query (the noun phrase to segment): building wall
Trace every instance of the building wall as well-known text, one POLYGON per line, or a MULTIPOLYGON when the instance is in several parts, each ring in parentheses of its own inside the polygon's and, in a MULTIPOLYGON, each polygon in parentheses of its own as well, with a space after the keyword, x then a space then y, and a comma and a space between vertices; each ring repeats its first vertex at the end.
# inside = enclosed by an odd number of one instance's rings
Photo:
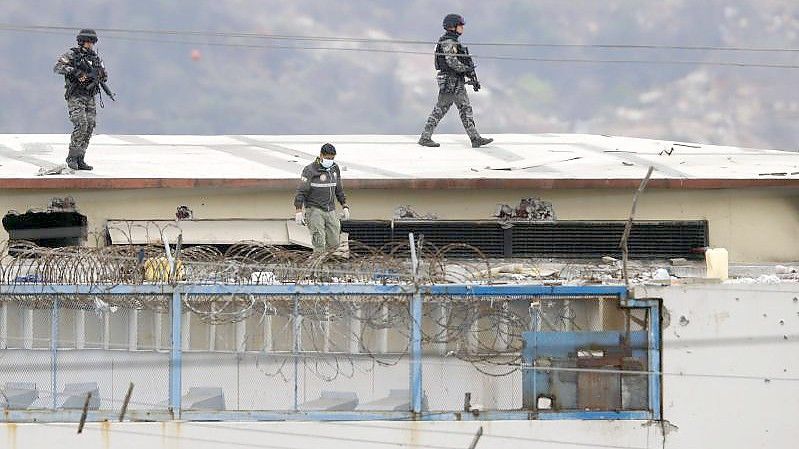
POLYGON ((59 441, 59 448, 74 449, 176 449, 181 448, 204 449, 235 448, 294 449, 346 448, 351 449, 396 448, 454 449, 468 448, 479 426, 483 426, 483 434, 476 448, 517 449, 524 447, 547 449, 632 448, 661 448, 657 427, 644 424, 640 421, 618 422, 578 422, 506 421, 502 422, 402 422, 278 423, 191 423, 181 422, 159 423, 88 423, 80 436, 76 432, 77 424, 0 424, 0 441, 7 449, 20 449, 52 447, 52 441, 59 441))
POLYGON ((671 374, 663 376, 663 416, 669 423, 666 439, 666 448, 714 447, 723 449, 760 447, 781 448, 795 447, 799 432, 797 425, 799 418, 799 283, 788 283, 779 285, 715 285, 661 288, 639 288, 635 296, 662 297, 666 312, 663 324, 663 371, 671 374), (689 377, 679 373, 710 375, 689 377))
POLYGON ((477 447, 504 448, 532 447, 548 449, 575 448, 595 448, 688 449, 701 448, 748 449, 754 447, 781 448, 795 447, 799 414, 799 286, 795 283, 776 285, 739 285, 727 284, 637 288, 635 297, 663 298, 663 422, 627 421, 408 422, 284 423, 89 423, 81 436, 76 434, 76 424, 0 424, 0 442, 9 449, 51 446, 51 441, 59 441, 60 448, 107 449, 148 447, 153 449, 252 447, 291 448, 346 447, 353 449, 381 446, 394 447, 459 448, 468 446, 478 426, 483 425, 484 434, 477 447))
MULTIPOLYGON (((653 190, 645 191, 640 199, 636 218, 644 220, 681 220, 708 219, 711 246, 728 248, 732 262, 782 262, 799 261, 799 189, 697 190, 653 190)), ((86 191, 46 191, 6 190, 0 197, 0 212, 14 209, 22 212, 30 208, 45 208, 51 197, 69 195, 75 198, 80 211, 88 216, 90 230, 101 231, 106 219, 170 219, 178 205, 185 204, 194 210, 195 218, 289 218, 293 216, 292 191, 273 191, 210 189, 151 189, 144 190, 86 191)), ((489 190, 361 190, 348 192, 353 219, 390 219, 396 206, 409 205, 421 213, 431 212, 443 219, 491 219, 498 203, 518 204, 519 198, 537 195, 553 203, 558 218, 565 220, 625 220, 631 207, 632 191, 611 189, 534 191, 518 189, 489 190)), ((0 241, 7 238, 5 231, 0 229, 0 241)))

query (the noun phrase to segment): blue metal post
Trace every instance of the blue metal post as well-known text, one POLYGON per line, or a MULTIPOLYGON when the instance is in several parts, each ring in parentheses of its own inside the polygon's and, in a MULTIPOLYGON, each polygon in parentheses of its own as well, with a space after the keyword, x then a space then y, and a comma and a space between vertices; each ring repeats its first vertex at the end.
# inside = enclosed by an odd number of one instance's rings
POLYGON ((409 233, 409 240, 414 280, 415 286, 415 290, 411 300, 410 309, 411 322, 410 337, 411 338, 409 351, 410 359, 410 371, 409 376, 411 396, 411 408, 413 413, 417 414, 421 412, 422 406, 423 389, 422 384, 422 349, 421 338, 422 316, 422 295, 418 285, 417 272, 418 274, 418 261, 416 253, 415 241, 413 233, 409 233))
POLYGON ((421 293, 417 292, 412 297, 410 310, 411 316, 410 373, 410 385, 412 404, 412 411, 415 413, 421 413, 423 392, 422 385, 422 354, 421 333, 422 311, 422 298, 421 293))
POLYGON ((661 344, 661 331, 660 327, 661 323, 660 308, 660 304, 656 301, 652 300, 649 310, 650 312, 649 335, 648 367, 650 372, 648 379, 649 406, 654 420, 661 420, 661 389, 662 375, 660 374, 661 368, 661 352, 660 348, 661 344))
POLYGON ((56 411, 57 405, 57 373, 58 369, 57 358, 59 327, 59 308, 58 296, 54 296, 53 305, 51 312, 51 380, 52 402, 52 409, 56 411))
POLYGON ((180 291, 176 288, 172 293, 171 316, 171 340, 170 363, 170 377, 169 402, 174 418, 180 418, 181 412, 182 349, 182 300, 180 291))
MULTIPOLYGON (((533 392, 532 403, 532 409, 537 412, 538 396, 538 389, 537 380, 539 373, 537 369, 536 360, 538 357, 538 333, 540 330, 540 310, 537 306, 532 308, 531 323, 533 338, 533 356, 531 362, 532 374, 532 388, 533 392)), ((540 304, 540 300, 538 300, 537 304, 540 304)))
POLYGON ((294 371, 294 389, 293 394, 294 398, 293 403, 294 407, 294 411, 298 411, 298 394, 299 372, 299 356, 301 340, 301 333, 302 329, 300 325, 301 324, 299 316, 299 298, 295 295, 292 316, 292 333, 293 337, 292 346, 292 351, 294 371))

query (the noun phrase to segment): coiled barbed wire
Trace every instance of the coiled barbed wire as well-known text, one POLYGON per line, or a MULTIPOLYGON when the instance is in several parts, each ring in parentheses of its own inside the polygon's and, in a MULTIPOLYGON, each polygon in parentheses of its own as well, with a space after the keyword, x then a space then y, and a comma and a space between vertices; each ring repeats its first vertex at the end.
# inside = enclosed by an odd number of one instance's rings
MULTIPOLYGON (((461 242, 439 248, 422 241, 417 251, 420 269, 413 275, 408 242, 397 242, 378 249, 353 241, 348 242, 348 254, 332 251, 317 253, 280 247, 256 241, 241 241, 226 247, 199 245, 178 248, 177 241, 170 243, 169 255, 164 244, 46 248, 22 241, 0 243, 0 283, 9 286, 24 284, 76 284, 103 287, 124 284, 195 284, 218 283, 241 285, 326 282, 392 284, 492 283, 496 273, 487 257, 477 248, 461 242)), ((358 371, 394 366, 408 354, 410 324, 409 295, 308 295, 295 305, 295 296, 236 294, 216 295, 184 294, 182 306, 205 326, 220 326, 241 323, 245 326, 245 340, 250 340, 251 323, 263 324, 268 317, 286 321, 270 331, 282 339, 295 332, 298 325, 303 345, 290 357, 300 357, 305 369, 324 381, 353 377, 358 371), (364 357, 372 360, 371 369, 356 361, 364 357)), ((467 361, 483 374, 501 377, 516 372, 521 364, 522 334, 532 328, 529 297, 508 297, 488 299, 440 295, 426 301, 423 311, 422 342, 425 351, 467 361)), ((168 313, 170 297, 143 294, 125 295, 59 295, 60 307, 106 314, 118 308, 168 313)), ((561 330, 568 325, 575 329, 590 326, 583 314, 560 298, 542 304, 542 330, 561 330)), ((23 308, 52 309, 54 295, 14 295, 13 291, 5 298, 18 302, 23 308)), ((261 357, 275 357, 274 348, 262 348, 255 363, 265 376, 287 378, 286 363, 269 370, 258 364, 261 357)), ((148 241, 163 241, 164 232, 174 231, 171 225, 158 230, 160 236, 148 236, 148 241)), ((283 348, 295 352, 297 348, 283 348)))
MULTIPOLYGON (((350 250, 346 256, 334 250, 319 253, 283 248, 253 241, 239 242, 222 251, 217 246, 205 245, 169 249, 172 254, 167 254, 163 245, 118 245, 95 247, 71 247, 47 248, 23 241, 0 243, 0 283, 8 285, 23 283, 99 284, 103 285, 182 282, 199 283, 260 284, 334 282, 355 283, 411 283, 414 279, 409 258, 404 256, 408 248, 407 243, 375 249, 356 242, 349 242, 350 250)), ((465 244, 453 244, 437 250, 429 246, 423 247, 420 256, 425 275, 418 280, 425 283, 486 283, 491 281, 490 262, 478 249, 465 244), (462 254, 469 254, 468 259, 461 258, 462 254), (450 257, 457 252, 458 258, 450 257)))

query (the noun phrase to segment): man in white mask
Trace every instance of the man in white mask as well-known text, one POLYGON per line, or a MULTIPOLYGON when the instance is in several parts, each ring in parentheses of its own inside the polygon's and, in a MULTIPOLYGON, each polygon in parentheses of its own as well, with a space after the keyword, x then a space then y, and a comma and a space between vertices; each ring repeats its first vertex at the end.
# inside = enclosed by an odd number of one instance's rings
POLYGON ((346 220, 350 219, 350 212, 343 189, 339 167, 334 161, 336 150, 332 144, 326 143, 321 148, 320 155, 316 160, 304 168, 301 177, 296 193, 294 204, 296 209, 295 218, 296 223, 300 225, 307 225, 311 234, 314 252, 321 252, 338 248, 339 242, 341 225, 337 215, 335 202, 337 199, 343 209, 342 219, 346 220))

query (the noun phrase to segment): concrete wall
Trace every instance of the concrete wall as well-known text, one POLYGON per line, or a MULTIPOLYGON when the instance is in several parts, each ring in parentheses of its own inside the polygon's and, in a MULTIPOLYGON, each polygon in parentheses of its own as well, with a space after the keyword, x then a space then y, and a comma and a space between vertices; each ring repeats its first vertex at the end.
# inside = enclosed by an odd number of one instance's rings
POLYGON ((636 296, 663 297, 666 314, 663 325, 663 371, 671 374, 663 376, 663 418, 668 421, 666 441, 666 448, 714 447, 719 448, 788 448, 797 446, 799 411, 799 283, 776 285, 724 285, 637 289, 636 296), (716 375, 704 377, 680 377, 679 373, 716 375))
POLYGON ((658 428, 639 421, 619 422, 581 422, 507 421, 503 422, 362 422, 318 423, 88 423, 81 436, 76 434, 77 424, 0 424, 0 443, 4 449, 21 449, 53 447, 53 441, 59 441, 58 448, 75 449, 179 449, 258 448, 271 449, 359 449, 392 448, 461 449, 468 448, 478 427, 482 425, 484 433, 476 448, 507 449, 531 448, 542 449, 635 448, 661 448, 658 435, 658 428))
MULTIPOLYGON (((124 423, 88 424, 82 435, 75 434, 76 424, 0 424, 0 447, 13 449, 51 446, 57 440, 61 448, 110 449, 147 447, 152 449, 249 447, 266 448, 296 448, 347 447, 351 449, 381 447, 467 448, 478 425, 483 425, 484 435, 477 448, 628 448, 675 449, 712 448, 735 449, 795 447, 799 434, 796 423, 799 418, 799 284, 743 285, 721 284, 681 287, 650 287, 637 289, 636 297, 663 298, 663 422, 615 421, 429 422, 273 423, 124 423)), ((444 376, 455 384, 458 379, 444 376)))
MULTIPOLYGON (((708 219, 709 223, 711 246, 728 248, 733 262, 782 262, 799 261, 799 190, 780 189, 716 190, 661 190, 647 190, 639 202, 637 218, 655 220, 708 219)), ((43 191, 7 190, 0 194, 0 212, 13 209, 23 212, 29 208, 45 208, 52 196, 74 196, 80 211, 88 216, 90 230, 101 231, 106 219, 172 219, 178 205, 185 204, 194 210, 195 218, 289 218, 293 216, 292 192, 213 189, 154 189, 150 190, 81 191, 43 191)), ((558 218, 566 220, 622 220, 627 218, 631 204, 632 191, 604 189, 584 190, 496 190, 391 190, 361 190, 348 192, 353 219, 390 219, 396 206, 408 204, 421 213, 432 212, 444 219, 490 219, 498 203, 518 204, 519 198, 536 195, 553 202, 558 218)), ((0 228, 0 241, 7 238, 5 231, 0 228)))

